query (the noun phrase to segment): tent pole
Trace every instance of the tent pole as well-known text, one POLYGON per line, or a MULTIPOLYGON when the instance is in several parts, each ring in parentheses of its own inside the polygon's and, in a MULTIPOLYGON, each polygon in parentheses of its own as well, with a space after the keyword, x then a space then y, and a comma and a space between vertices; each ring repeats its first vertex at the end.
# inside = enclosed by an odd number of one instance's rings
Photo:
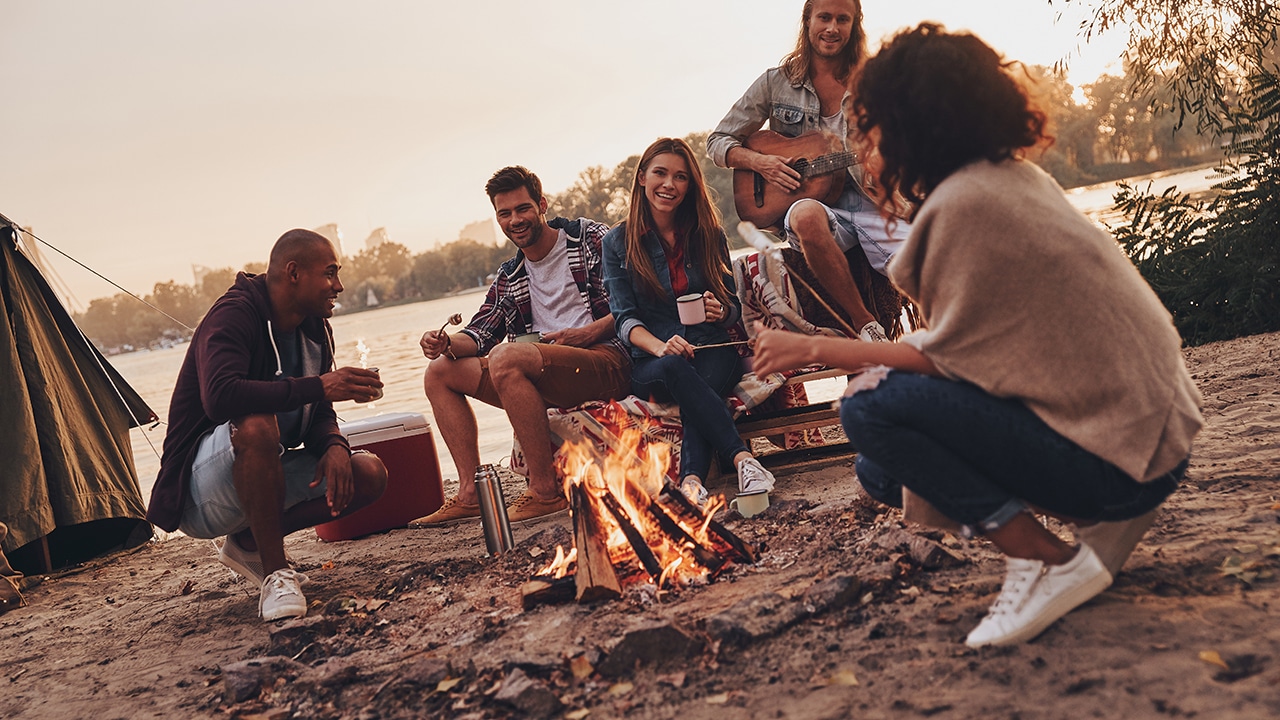
POLYGON ((51 573, 53 569, 52 566, 51 557, 48 540, 48 536, 42 536, 39 540, 40 543, 41 557, 43 565, 43 572, 46 574, 51 573))

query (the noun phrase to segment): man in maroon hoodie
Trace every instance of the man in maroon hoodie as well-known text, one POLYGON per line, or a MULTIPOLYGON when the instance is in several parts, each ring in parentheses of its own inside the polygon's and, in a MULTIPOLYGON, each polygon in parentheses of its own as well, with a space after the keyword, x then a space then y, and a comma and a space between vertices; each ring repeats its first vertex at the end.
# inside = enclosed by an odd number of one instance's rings
POLYGON ((328 322, 342 287, 337 256, 329 240, 316 233, 295 228, 281 236, 272 250, 265 275, 238 274, 234 285, 212 307, 194 332, 174 388, 160 469, 148 510, 148 519, 161 528, 199 538, 225 537, 218 560, 261 587, 259 611, 264 620, 305 616, 306 602, 299 587, 307 578, 289 568, 282 543, 285 535, 350 513, 375 501, 385 488, 386 470, 376 455, 352 452, 338 428, 333 401, 370 402, 383 385, 375 371, 349 367, 333 370, 333 338, 328 322))

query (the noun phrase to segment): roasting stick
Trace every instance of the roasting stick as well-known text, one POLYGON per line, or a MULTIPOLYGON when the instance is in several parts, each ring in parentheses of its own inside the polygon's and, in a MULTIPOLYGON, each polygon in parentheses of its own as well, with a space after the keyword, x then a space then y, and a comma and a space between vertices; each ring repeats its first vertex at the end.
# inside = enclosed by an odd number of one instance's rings
POLYGON ((695 351, 705 349, 743 345, 752 342, 748 340, 746 341, 736 341, 714 344, 693 346, 695 351))

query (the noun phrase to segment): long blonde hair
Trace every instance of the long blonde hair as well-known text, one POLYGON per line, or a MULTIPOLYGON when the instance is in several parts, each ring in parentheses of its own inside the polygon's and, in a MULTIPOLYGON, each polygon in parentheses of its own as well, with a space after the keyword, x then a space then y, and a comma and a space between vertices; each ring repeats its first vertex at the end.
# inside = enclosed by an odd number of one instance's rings
POLYGON ((644 151, 635 170, 625 234, 627 264, 638 285, 652 297, 661 297, 664 291, 650 257, 643 247, 643 237, 655 227, 648 200, 640 182, 653 158, 668 153, 683 157, 688 167, 692 183, 681 205, 677 208, 675 220, 678 234, 683 233, 687 239, 686 251, 714 294, 722 303, 728 302, 729 292, 723 279, 729 272, 727 246, 719 212, 709 195, 703 174, 692 149, 684 140, 677 138, 659 138, 644 151))
MULTIPOLYGON (((811 17, 815 0, 806 0, 802 13, 802 21, 796 46, 780 63, 790 81, 797 85, 802 83, 808 78, 812 65, 814 52, 809 37, 811 17)), ((852 0, 856 10, 853 19, 851 35, 840 56, 840 64, 836 76, 837 80, 848 81, 851 73, 867 58, 866 36, 863 26, 863 12, 861 0, 852 0)))

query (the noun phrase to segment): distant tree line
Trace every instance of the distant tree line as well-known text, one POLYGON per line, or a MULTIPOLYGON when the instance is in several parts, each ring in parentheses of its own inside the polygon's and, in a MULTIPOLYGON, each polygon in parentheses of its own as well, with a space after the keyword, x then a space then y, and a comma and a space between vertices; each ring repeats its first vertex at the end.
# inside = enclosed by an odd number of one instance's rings
MULTIPOLYGON (((1133 78, 1105 76, 1082 88, 1084 102, 1076 102, 1075 88, 1046 68, 1028 67, 1040 90, 1041 103, 1049 114, 1056 142, 1038 161, 1065 187, 1073 187, 1202 162, 1221 155, 1215 135, 1178 130, 1178 114, 1152 110, 1160 104, 1132 90, 1133 78)), ((385 242, 345 259, 341 274, 345 287, 339 312, 354 312, 381 305, 428 300, 486 283, 499 264, 514 253, 507 242, 496 245, 465 238, 416 254, 400 243, 385 242)), ((223 268, 206 273, 199 284, 157 283, 144 300, 180 322, 175 322, 124 294, 94 300, 77 319, 88 336, 106 351, 160 346, 185 339, 209 307, 234 281, 235 269, 223 268)), ((612 225, 625 218, 634 170, 640 156, 634 154, 612 167, 595 166, 584 169, 573 184, 560 193, 548 195, 550 216, 587 217, 612 225)), ((701 168, 722 215, 732 246, 743 246, 735 231, 739 220, 733 207, 731 171, 716 167, 702 152, 708 132, 688 134, 685 138, 698 153, 701 168)), ((1168 105, 1170 90, 1156 81, 1153 92, 1168 105)), ((245 266, 251 273, 265 270, 261 263, 245 266)))

